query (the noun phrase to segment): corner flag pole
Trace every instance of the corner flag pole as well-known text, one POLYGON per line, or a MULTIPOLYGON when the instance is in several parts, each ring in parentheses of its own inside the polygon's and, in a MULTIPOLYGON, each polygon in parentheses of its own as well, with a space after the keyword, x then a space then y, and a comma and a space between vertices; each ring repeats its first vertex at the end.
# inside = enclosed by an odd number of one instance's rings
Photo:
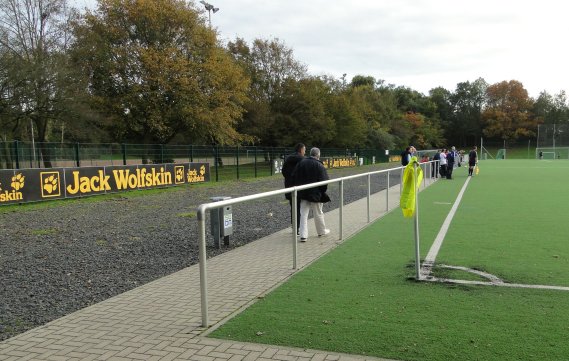
POLYGON ((419 229, 419 218, 418 187, 418 182, 417 184, 418 176, 417 169, 418 165, 417 162, 414 162, 414 171, 415 203, 414 223, 415 243, 415 259, 416 277, 417 281, 421 279, 420 270, 420 251, 419 246, 420 242, 419 229))

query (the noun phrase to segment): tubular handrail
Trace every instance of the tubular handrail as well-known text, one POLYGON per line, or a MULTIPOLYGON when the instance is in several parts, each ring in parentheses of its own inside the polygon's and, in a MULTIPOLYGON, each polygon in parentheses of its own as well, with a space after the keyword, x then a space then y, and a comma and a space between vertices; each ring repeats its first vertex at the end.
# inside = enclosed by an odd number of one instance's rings
MULTIPOLYGON (((197 209, 198 232, 199 242, 200 291, 201 295, 202 326, 206 328, 209 326, 208 314, 207 285, 207 269, 206 265, 207 261, 206 244, 205 219, 206 210, 215 209, 227 206, 265 198, 283 194, 291 193, 293 209, 296 209, 297 195, 298 191, 317 187, 334 183, 340 183, 339 226, 339 239, 343 239, 343 181, 350 180, 362 177, 368 177, 368 222, 370 221, 369 217, 370 179, 371 175, 386 173, 389 181, 389 173, 398 170, 403 170, 406 166, 401 166, 393 168, 369 172, 298 186, 244 196, 220 201, 201 204, 197 209)), ((296 232, 292 231, 293 255, 293 269, 297 269, 297 241, 296 232)), ((292 212, 293 230, 297 227, 296 212, 292 212)), ((429 164, 430 167, 438 161, 431 161, 420 164, 429 164)))

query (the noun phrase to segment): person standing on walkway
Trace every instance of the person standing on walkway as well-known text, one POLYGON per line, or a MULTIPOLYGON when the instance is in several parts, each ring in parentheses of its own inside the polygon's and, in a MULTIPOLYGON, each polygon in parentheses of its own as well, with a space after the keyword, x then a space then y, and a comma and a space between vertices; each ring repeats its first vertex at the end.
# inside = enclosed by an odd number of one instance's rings
POLYGON ((455 167, 455 163, 458 159, 458 154, 454 146, 452 146, 450 151, 447 155, 446 160, 447 158, 447 171, 446 178, 448 179, 452 179, 452 174, 455 167))
POLYGON ((468 176, 473 176, 473 171, 478 161, 477 150, 477 146, 473 146, 472 150, 469 153, 469 165, 468 176))
POLYGON ((435 161, 431 166, 431 177, 434 178, 438 178, 438 167, 440 162, 440 158, 441 150, 439 149, 437 149, 436 153, 433 157, 432 160, 435 161))
MULTIPOLYGON (((308 218, 310 210, 312 210, 316 229, 318 236, 323 236, 329 234, 330 230, 326 228, 324 214, 322 210, 324 202, 331 201, 326 193, 327 189, 327 185, 316 187, 299 191, 300 205, 300 220, 299 225, 300 241, 305 242, 308 237, 308 218)), ((294 181, 294 185, 297 186, 324 181, 329 179, 326 169, 320 160, 320 149, 315 147, 310 150, 310 157, 303 159, 296 167, 293 173, 294 181)))
MULTIPOLYGON (((286 157, 282 169, 282 174, 284 178, 284 184, 285 188, 294 187, 294 180, 293 173, 298 163, 304 159, 306 147, 303 143, 298 143, 295 147, 295 152, 286 157)), ((297 198, 297 207, 296 211, 297 215, 297 235, 299 230, 300 216, 300 202, 297 198)), ((292 193, 286 193, 285 196, 289 201, 291 212, 291 225, 293 220, 292 197, 292 193)))
POLYGON ((406 148, 401 154, 401 164, 402 166, 406 166, 408 164, 411 157, 411 147, 406 147, 406 148))
POLYGON ((440 165, 440 174, 442 178, 445 178, 447 173, 446 174, 447 168, 447 149, 445 149, 443 148, 440 154, 439 167, 440 165))

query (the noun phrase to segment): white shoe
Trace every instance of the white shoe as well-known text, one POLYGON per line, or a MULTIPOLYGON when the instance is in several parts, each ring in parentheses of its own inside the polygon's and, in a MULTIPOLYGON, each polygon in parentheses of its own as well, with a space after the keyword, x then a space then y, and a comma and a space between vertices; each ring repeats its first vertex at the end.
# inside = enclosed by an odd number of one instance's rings
POLYGON ((331 231, 329 230, 331 229, 325 229, 323 234, 319 234, 319 237, 328 235, 331 231))

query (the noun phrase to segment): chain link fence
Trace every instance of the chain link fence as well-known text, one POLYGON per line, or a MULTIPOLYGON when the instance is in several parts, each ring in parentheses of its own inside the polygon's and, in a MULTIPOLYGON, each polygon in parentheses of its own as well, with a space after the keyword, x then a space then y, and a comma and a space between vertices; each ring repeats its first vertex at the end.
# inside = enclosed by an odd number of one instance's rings
MULTIPOLYGON (((293 148, 281 147, 241 146, 235 147, 194 145, 141 144, 95 143, 45 143, 16 141, 0 142, 0 169, 50 168, 148 164, 179 163, 188 162, 206 162, 211 164, 213 181, 269 176, 279 172, 282 162, 287 155, 294 152, 293 148)), ((353 149, 321 148, 322 158, 357 157, 357 165, 364 165, 391 161, 385 150, 367 149, 353 149)), ((400 150, 388 152, 393 155, 400 155, 400 150)))

